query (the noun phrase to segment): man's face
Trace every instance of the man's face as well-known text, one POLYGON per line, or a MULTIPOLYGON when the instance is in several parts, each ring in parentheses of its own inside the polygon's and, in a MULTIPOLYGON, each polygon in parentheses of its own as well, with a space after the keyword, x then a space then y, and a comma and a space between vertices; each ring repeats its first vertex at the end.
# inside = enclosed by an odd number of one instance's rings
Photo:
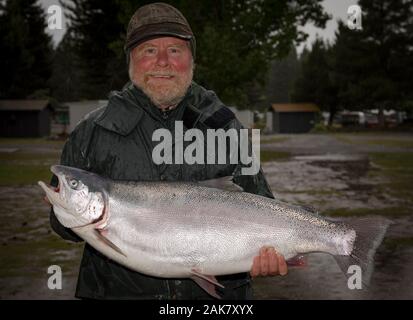
POLYGON ((170 37, 161 37, 143 42, 131 51, 129 74, 131 81, 138 87, 153 101, 156 106, 163 109, 175 105, 181 101, 191 83, 193 75, 193 63, 192 54, 187 41, 178 38, 170 37))

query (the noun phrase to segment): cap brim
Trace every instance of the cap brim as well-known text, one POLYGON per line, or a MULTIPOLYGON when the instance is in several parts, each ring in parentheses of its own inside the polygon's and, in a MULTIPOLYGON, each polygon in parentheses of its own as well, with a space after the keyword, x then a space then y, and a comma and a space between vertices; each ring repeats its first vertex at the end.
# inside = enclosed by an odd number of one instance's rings
POLYGON ((162 36, 166 36, 175 37, 185 40, 191 40, 193 37, 192 31, 188 30, 186 26, 180 24, 172 23, 164 23, 160 24, 156 24, 146 25, 138 29, 129 37, 128 41, 125 45, 124 50, 129 50, 143 42, 152 39, 162 36))

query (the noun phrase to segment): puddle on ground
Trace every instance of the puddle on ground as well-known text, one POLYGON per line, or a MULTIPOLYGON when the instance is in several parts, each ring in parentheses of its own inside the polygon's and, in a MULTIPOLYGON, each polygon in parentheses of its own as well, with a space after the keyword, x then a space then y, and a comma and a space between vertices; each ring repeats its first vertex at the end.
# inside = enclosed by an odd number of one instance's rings
POLYGON ((0 227, 0 299, 73 299, 80 259, 83 246, 82 244, 73 244, 65 241, 53 233, 49 225, 49 206, 43 202, 43 192, 36 184, 17 187, 0 187, 0 216, 2 220, 0 227), (47 286, 48 275, 47 270, 50 265, 58 265, 62 268, 63 280, 62 290, 50 290, 47 286))
POLYGON ((275 196, 283 201, 313 206, 320 211, 346 208, 347 210, 365 208, 383 208, 397 206, 399 201, 382 192, 378 187, 385 181, 378 176, 368 176, 369 170, 377 170, 371 164, 367 156, 359 155, 325 154, 327 155, 311 155, 295 156, 288 161, 263 163, 263 171, 275 196))
MULTIPOLYGON (((377 187, 384 182, 379 176, 368 175, 369 170, 375 170, 367 156, 350 154, 327 154, 323 155, 308 155, 296 156, 285 162, 263 163, 263 169, 274 195, 281 200, 292 203, 297 203, 311 206, 320 211, 335 209, 377 209, 389 207, 398 207, 406 205, 398 199, 392 198, 377 187)), ((261 278, 254 281, 255 295, 257 299, 413 299, 413 246, 409 245, 389 247, 382 244, 375 255, 375 270, 369 287, 361 290, 350 290, 347 285, 347 281, 332 256, 324 254, 309 254, 308 268, 291 268, 288 277, 261 278)), ((386 239, 413 238, 413 215, 390 218, 393 222, 386 234, 386 239)))

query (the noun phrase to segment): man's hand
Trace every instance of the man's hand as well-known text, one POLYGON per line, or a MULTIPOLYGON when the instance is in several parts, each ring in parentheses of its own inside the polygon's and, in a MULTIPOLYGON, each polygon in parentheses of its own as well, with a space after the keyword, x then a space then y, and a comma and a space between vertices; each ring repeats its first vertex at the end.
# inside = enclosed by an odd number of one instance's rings
POLYGON ((253 264, 250 273, 252 277, 271 275, 269 276, 280 275, 286 275, 288 271, 286 262, 283 256, 277 253, 273 247, 262 247, 260 250, 259 255, 254 258, 253 264))

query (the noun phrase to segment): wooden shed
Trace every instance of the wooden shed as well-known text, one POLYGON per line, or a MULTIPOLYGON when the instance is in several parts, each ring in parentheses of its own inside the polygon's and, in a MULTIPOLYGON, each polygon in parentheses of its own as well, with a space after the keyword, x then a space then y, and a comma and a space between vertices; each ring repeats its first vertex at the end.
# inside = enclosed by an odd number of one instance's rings
POLYGON ((0 100, 0 136, 5 137, 41 137, 50 135, 50 128, 52 113, 52 108, 48 100, 0 100))
POLYGON ((316 123, 317 117, 320 110, 317 105, 310 103, 286 103, 284 104, 272 104, 267 113, 267 122, 266 131, 270 133, 305 133, 310 131, 316 123))

